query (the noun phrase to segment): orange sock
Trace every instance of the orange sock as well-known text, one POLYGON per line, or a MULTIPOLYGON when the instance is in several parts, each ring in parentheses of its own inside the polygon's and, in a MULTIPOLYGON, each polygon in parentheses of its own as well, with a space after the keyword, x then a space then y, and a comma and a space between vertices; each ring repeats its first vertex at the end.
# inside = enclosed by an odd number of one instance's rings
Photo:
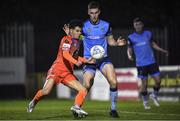
POLYGON ((83 104, 85 97, 87 94, 87 92, 83 90, 81 90, 81 92, 80 90, 76 96, 75 101, 75 105, 81 106, 83 104))
POLYGON ((41 99, 43 95, 42 90, 39 90, 36 94, 33 99, 36 103, 37 102, 41 99))

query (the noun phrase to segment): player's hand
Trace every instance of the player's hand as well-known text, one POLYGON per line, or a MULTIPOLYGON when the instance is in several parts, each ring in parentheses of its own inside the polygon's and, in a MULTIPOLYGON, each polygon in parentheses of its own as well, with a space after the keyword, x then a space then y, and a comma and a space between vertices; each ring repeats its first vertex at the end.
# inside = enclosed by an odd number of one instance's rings
POLYGON ((168 56, 169 54, 170 53, 166 50, 164 50, 165 55, 168 56))
POLYGON ((68 34, 69 36, 69 30, 70 32, 69 28, 69 24, 65 24, 63 28, 63 29, 67 36, 68 34))
POLYGON ((83 64, 81 61, 78 61, 75 65, 79 67, 83 64))
POLYGON ((132 61, 135 59, 131 56, 128 56, 128 59, 132 61))
POLYGON ((93 64, 97 61, 93 58, 91 56, 86 62, 86 63, 93 64))
POLYGON ((126 40, 120 36, 117 40, 117 44, 118 46, 122 46, 126 45, 126 40))

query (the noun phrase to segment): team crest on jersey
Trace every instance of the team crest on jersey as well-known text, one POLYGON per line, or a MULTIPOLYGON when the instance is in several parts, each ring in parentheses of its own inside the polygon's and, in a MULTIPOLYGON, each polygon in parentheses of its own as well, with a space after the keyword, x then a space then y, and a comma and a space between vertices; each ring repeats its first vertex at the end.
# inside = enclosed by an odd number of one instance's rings
POLYGON ((89 29, 88 27, 87 32, 90 33, 91 31, 90 27, 89 29))
POLYGON ((63 42, 68 43, 69 43, 69 40, 66 40, 63 42))
POLYGON ((103 26, 101 29, 102 32, 105 32, 105 28, 103 26))

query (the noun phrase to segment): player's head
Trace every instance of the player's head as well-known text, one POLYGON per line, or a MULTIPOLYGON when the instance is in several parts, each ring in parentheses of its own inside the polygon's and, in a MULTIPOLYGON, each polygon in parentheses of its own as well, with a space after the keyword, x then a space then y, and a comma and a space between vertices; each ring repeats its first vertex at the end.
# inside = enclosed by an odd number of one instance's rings
POLYGON ((93 1, 89 3, 88 6, 88 12, 90 19, 93 23, 95 23, 99 20, 100 10, 100 6, 98 2, 93 1))
POLYGON ((133 20, 133 25, 136 32, 141 33, 142 32, 144 27, 144 23, 143 23, 142 19, 141 19, 138 17, 133 20))
POLYGON ((81 34, 83 25, 82 21, 78 20, 71 20, 69 23, 70 35, 74 38, 78 39, 81 34))

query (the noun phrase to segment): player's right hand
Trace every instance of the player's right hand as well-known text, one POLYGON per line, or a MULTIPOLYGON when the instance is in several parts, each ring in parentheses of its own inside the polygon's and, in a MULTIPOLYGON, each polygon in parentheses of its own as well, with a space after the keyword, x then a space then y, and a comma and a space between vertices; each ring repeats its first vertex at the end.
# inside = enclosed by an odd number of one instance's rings
POLYGON ((132 56, 128 56, 128 59, 132 61, 134 60, 132 56))

